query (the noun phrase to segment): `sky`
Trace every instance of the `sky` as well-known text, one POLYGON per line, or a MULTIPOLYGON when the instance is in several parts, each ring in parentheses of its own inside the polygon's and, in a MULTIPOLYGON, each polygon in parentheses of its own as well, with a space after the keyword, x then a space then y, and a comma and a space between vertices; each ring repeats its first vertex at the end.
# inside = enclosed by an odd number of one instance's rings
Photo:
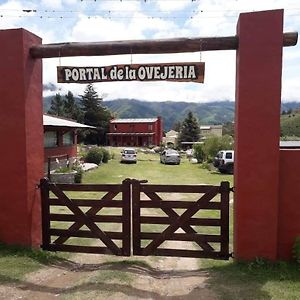
MULTIPOLYGON (((20 1, 16 0, 4 1, 0 0, 0 29, 24 28, 43 38, 43 44, 67 42, 92 42, 126 40, 160 39, 180 37, 201 37, 232 36, 236 34, 236 25, 239 13, 275 9, 284 9, 284 32, 293 31, 300 31, 300 0, 294 0, 143 0, 60 0, 20 1)), ((118 82, 94 83, 95 89, 104 100, 112 100, 118 98, 133 98, 146 101, 171 101, 204 102, 229 100, 234 101, 235 95, 235 51, 216 51, 200 52, 156 55, 124 55, 43 59, 43 80, 45 97, 56 93, 66 94, 70 89, 75 96, 83 94, 86 84, 58 84, 56 76, 56 66, 93 66, 98 67, 107 65, 179 62, 205 62, 205 74, 204 83, 162 82, 118 82)), ((283 48, 282 97, 282 101, 300 101, 300 47, 298 42, 297 46, 283 48)))

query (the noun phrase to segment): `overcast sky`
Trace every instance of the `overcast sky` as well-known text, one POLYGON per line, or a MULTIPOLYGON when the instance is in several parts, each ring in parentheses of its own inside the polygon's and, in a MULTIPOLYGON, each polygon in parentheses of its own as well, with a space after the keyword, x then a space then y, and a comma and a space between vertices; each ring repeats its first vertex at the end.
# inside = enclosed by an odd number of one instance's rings
MULTIPOLYGON (((285 9, 284 31, 300 31, 300 0, 294 0, 183 0, 82 0, 0 1, 0 28, 5 29, 22 27, 36 34, 42 38, 44 43, 73 42, 85 42, 182 37, 230 36, 236 34, 236 25, 239 13, 271 9, 285 9)), ((235 51, 217 51, 213 52, 155 55, 131 55, 96 57, 80 57, 43 60, 43 81, 45 85, 56 87, 56 91, 44 91, 45 96, 55 92, 66 93, 69 89, 76 95, 83 93, 85 85, 79 84, 58 84, 56 77, 56 66, 101 66, 119 64, 163 62, 197 62, 201 60, 206 63, 204 84, 195 83, 151 82, 100 83, 94 84, 98 93, 106 99, 125 98, 133 98, 150 101, 176 101, 205 102, 217 100, 234 100, 235 78, 235 51)), ((284 48, 283 57, 282 97, 284 101, 300 100, 300 50, 298 41, 298 46, 284 48)))

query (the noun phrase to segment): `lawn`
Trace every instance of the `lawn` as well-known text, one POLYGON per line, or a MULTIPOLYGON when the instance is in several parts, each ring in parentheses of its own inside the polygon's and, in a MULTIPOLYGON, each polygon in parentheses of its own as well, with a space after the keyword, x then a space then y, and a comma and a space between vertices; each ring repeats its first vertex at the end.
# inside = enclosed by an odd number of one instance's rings
POLYGON ((85 174, 83 181, 85 183, 121 183, 125 178, 144 179, 148 180, 149 183, 158 184, 220 184, 221 181, 228 181, 233 185, 233 176, 221 174, 215 171, 210 172, 206 169, 202 168, 200 164, 193 164, 183 156, 180 165, 168 165, 160 164, 158 154, 147 154, 138 152, 138 160, 137 164, 120 164, 120 148, 111 148, 110 150, 114 157, 108 164, 101 165, 97 170, 85 174))
MULTIPOLYGON (((287 263, 283 262, 273 263, 258 258, 254 261, 246 263, 237 263, 232 260, 228 261, 218 261, 203 259, 198 260, 199 269, 204 270, 209 272, 209 278, 206 283, 208 288, 215 292, 222 299, 295 299, 300 299, 300 265, 295 263, 287 263)), ((214 170, 208 170, 197 164, 193 164, 183 157, 182 161, 180 165, 166 165, 160 164, 158 154, 150 154, 138 153, 138 160, 137 164, 120 164, 120 149, 109 149, 113 153, 114 159, 92 171, 85 173, 83 179, 83 183, 121 183, 125 178, 146 179, 149 183, 162 184, 220 184, 221 181, 229 181, 231 186, 233 185, 233 176, 220 174, 214 170)), ((0 246, 0 262, 1 266, 0 277, 0 283, 4 283, 9 281, 17 282, 27 273, 35 270, 56 260, 63 260, 64 256, 60 254, 58 255, 40 251, 33 251, 22 248, 0 246)), ((125 279, 118 273, 114 278, 114 273, 108 275, 118 281, 118 277, 125 279)), ((232 236, 232 207, 231 205, 230 230, 232 236)), ((124 261, 116 262, 116 264, 124 264, 124 261)), ((114 262, 114 257, 109 259, 114 262)))

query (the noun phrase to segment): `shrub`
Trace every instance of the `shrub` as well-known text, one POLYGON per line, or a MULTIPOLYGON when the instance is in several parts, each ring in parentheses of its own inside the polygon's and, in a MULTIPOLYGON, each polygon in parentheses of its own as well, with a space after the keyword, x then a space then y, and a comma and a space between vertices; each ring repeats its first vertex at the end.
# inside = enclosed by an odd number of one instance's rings
POLYGON ((82 177, 84 172, 82 168, 79 166, 78 166, 73 169, 77 171, 77 172, 74 177, 74 182, 77 183, 81 183, 82 181, 82 177))
POLYGON ((103 156, 103 151, 100 149, 102 148, 94 147, 87 151, 85 158, 85 161, 89 163, 94 163, 98 165, 102 162, 103 156))
POLYGON ((69 166, 65 166, 55 169, 54 173, 70 173, 72 171, 69 166))
POLYGON ((197 160, 198 163, 204 162, 203 161, 205 157, 205 154, 204 153, 202 144, 194 144, 193 147, 194 156, 197 160))
POLYGON ((104 148, 100 148, 100 149, 102 153, 102 161, 103 163, 107 163, 109 159, 110 160, 111 159, 110 154, 108 150, 104 148))
POLYGON ((300 236, 298 236, 295 241, 293 248, 293 255, 297 262, 298 263, 300 264, 300 236))
POLYGON ((223 150, 229 150, 233 149, 234 143, 233 144, 233 139, 231 136, 225 135, 221 137, 213 136, 209 136, 205 141, 202 148, 205 156, 205 160, 209 162, 212 162, 214 157, 217 153, 218 151, 223 150))

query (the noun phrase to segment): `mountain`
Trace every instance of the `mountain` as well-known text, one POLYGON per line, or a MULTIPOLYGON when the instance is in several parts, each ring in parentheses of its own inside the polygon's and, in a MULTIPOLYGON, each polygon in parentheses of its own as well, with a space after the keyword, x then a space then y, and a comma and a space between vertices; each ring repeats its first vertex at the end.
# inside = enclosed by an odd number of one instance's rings
MULTIPOLYGON (((173 102, 169 101, 163 102, 156 102, 142 101, 134 99, 129 99, 125 98, 123 99, 118 99, 106 101, 103 101, 103 104, 114 113, 117 118, 149 118, 157 116, 162 116, 164 125, 164 130, 166 131, 170 130, 175 123, 184 119, 189 111, 192 111, 198 118, 201 125, 210 124, 222 124, 228 122, 232 122, 234 118, 234 101, 217 101, 206 103, 173 102)), ((294 110, 300 108, 300 102, 283 102, 281 106, 282 111, 294 110)), ((44 97, 44 113, 49 110, 53 96, 44 97)), ((75 99, 79 102, 79 97, 75 99)))
POLYGON ((151 102, 141 101, 134 99, 115 99, 117 100, 104 101, 104 105, 108 107, 118 118, 147 118, 157 116, 162 116, 164 124, 164 130, 170 130, 175 123, 184 119, 189 111, 192 111, 198 118, 201 124, 220 124, 232 121, 234 116, 234 102, 226 101, 219 101, 207 103, 170 102, 172 101, 162 102, 151 102))

